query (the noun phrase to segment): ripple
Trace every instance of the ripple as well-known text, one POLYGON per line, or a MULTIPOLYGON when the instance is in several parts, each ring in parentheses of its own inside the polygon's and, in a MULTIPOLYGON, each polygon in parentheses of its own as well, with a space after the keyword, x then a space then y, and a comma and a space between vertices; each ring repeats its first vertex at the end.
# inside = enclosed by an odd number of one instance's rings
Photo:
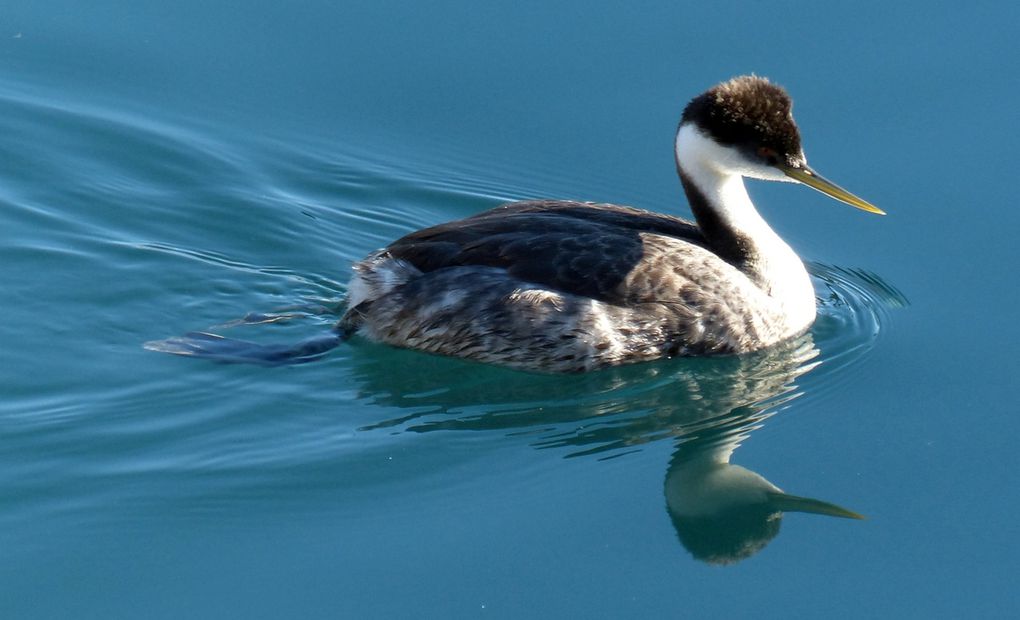
POLYGON ((833 391, 851 379, 852 375, 841 371, 849 367, 859 365, 872 351, 877 340, 890 323, 890 312, 906 307, 909 303, 905 295, 877 274, 863 269, 833 266, 820 263, 809 263, 808 268, 814 280, 818 302, 818 315, 811 331, 823 352, 821 361, 824 365, 819 375, 826 378, 825 382, 820 381, 816 396, 833 391))

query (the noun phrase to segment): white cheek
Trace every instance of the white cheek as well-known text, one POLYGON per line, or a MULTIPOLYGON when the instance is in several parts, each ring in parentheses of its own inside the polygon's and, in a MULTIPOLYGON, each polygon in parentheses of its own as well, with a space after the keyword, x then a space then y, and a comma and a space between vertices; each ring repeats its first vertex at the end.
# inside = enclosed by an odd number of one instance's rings
POLYGON ((675 148, 678 161, 695 162, 712 169, 719 174, 726 175, 735 174, 745 177, 771 181, 788 182, 798 182, 784 174, 781 170, 749 159, 737 150, 720 145, 692 125, 685 125, 678 131, 675 148))
POLYGON ((759 165, 753 168, 753 172, 744 174, 744 176, 757 179, 782 182, 798 182, 790 177, 778 169, 770 166, 759 165))
POLYGON ((767 165, 760 162, 748 159, 740 153, 734 150, 732 159, 731 168, 743 177, 769 181, 786 182, 797 182, 796 180, 789 177, 779 169, 773 166, 767 165))

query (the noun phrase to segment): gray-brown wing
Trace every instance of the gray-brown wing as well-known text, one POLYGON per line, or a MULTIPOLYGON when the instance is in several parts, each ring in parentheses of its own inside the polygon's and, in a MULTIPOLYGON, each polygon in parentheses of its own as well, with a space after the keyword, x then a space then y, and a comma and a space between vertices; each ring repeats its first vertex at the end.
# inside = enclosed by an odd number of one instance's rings
POLYGON ((559 200, 535 200, 507 203, 460 221, 499 219, 510 216, 533 215, 555 216, 574 223, 581 221, 615 228, 628 229, 655 233, 687 240, 702 245, 704 239, 698 227, 692 222, 672 216, 622 205, 559 200))
MULTIPOLYGON (((388 249, 393 256, 407 261, 426 272, 448 267, 474 265, 504 268, 514 277, 564 292, 614 303, 627 303, 636 299, 647 300, 650 292, 628 290, 628 282, 641 282, 643 287, 654 274, 640 277, 646 253, 645 238, 649 235, 667 237, 675 242, 700 245, 703 241, 696 227, 684 220, 627 207, 560 201, 510 203, 475 216, 415 232, 393 243, 388 249)), ((653 267, 667 277, 660 259, 653 267)))

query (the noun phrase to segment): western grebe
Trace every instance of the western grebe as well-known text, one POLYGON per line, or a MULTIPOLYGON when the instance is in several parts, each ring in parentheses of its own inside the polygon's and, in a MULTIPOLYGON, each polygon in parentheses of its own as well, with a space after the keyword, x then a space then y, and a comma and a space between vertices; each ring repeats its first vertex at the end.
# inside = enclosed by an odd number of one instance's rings
POLYGON ((675 139, 675 163, 697 224, 667 215, 616 205, 554 200, 513 202, 464 219, 412 232, 354 265, 347 310, 337 327, 342 335, 357 334, 392 345, 534 371, 575 372, 663 357, 749 353, 805 332, 815 319, 815 295, 802 261, 757 212, 746 191, 742 177, 803 183, 843 202, 875 214, 884 212, 816 174, 807 164, 786 91, 762 77, 740 76, 711 88, 686 105, 675 139))

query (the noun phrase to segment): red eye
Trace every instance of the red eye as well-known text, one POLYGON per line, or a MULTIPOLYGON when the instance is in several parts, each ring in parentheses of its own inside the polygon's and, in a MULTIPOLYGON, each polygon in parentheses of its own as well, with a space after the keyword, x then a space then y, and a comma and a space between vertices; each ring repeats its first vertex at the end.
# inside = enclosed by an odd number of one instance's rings
POLYGON ((772 148, 765 146, 760 146, 757 150, 758 155, 770 165, 776 165, 779 160, 778 153, 772 148))

